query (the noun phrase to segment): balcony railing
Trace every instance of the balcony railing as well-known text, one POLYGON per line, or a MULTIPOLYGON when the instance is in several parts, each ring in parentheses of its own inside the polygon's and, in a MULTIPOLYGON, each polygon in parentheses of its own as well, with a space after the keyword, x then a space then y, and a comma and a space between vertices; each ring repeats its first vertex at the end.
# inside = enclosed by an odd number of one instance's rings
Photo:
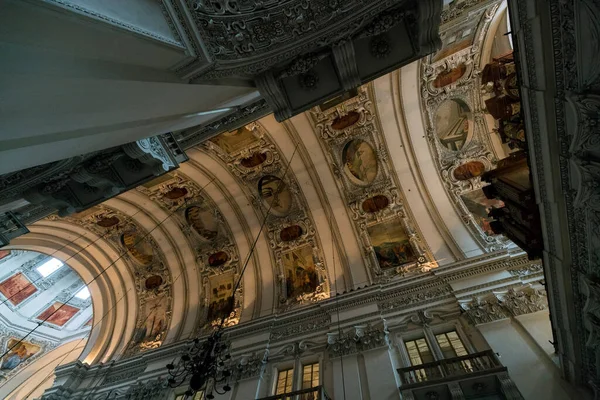
POLYGON ((403 389, 447 380, 451 380, 466 376, 478 375, 505 371, 506 369, 499 361, 492 350, 486 351, 453 358, 441 360, 405 368, 398 369, 402 384, 403 389))
POLYGON ((280 394, 259 399, 260 400, 332 400, 326 393, 323 386, 317 386, 312 388, 299 390, 291 392, 280 394))

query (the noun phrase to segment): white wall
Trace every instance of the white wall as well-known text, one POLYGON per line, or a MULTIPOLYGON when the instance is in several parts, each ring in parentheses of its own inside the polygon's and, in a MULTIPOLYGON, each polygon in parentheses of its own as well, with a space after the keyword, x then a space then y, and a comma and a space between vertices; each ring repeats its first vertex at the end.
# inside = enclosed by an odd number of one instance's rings
MULTIPOLYGON (((559 370, 538 344, 529 337, 527 333, 518 322, 511 319, 506 319, 490 323, 478 325, 478 329, 484 337, 492 349, 499 354, 501 363, 508 368, 508 372, 525 399, 569 400, 574 398, 574 394, 569 387, 567 382, 562 379, 559 370)), ((541 326, 535 329, 536 332, 544 332, 543 325, 544 321, 549 327, 549 321, 541 318, 537 321, 541 326)))

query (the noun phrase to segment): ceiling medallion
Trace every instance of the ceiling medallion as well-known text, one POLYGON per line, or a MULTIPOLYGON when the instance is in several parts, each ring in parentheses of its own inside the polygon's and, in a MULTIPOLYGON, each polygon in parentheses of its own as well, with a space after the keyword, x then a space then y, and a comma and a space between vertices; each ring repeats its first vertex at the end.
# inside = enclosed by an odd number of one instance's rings
POLYGON ((163 281, 163 278, 159 275, 152 275, 145 280, 145 288, 148 290, 153 290, 158 288, 162 285, 163 281))
POLYGON ((362 204, 362 211, 370 213, 375 213, 384 209, 388 207, 390 203, 388 198, 383 195, 376 195, 365 200, 362 204))
POLYGON ((112 227, 118 224, 121 221, 116 216, 112 216, 110 217, 103 217, 99 219, 96 223, 97 225, 101 227, 106 228, 112 227))
POLYGON ((222 265, 226 263, 229 259, 229 257, 227 253, 223 251, 219 251, 215 253, 214 253, 209 256, 208 261, 209 266, 213 267, 217 267, 222 265))
POLYGON ((317 73, 311 70, 298 76, 298 82, 299 86, 306 90, 315 90, 319 82, 319 77, 317 73))
POLYGON ((267 156, 266 153, 262 152, 256 152, 251 155, 240 160, 240 164, 244 167, 247 168, 253 168, 258 166, 265 162, 267 160, 267 156))
POLYGON ((170 200, 175 200, 180 198, 183 197, 188 194, 188 190, 184 187, 175 187, 162 195, 166 198, 170 200))
POLYGON ((285 242, 287 242, 295 240, 302 236, 304 232, 303 232, 302 228, 298 225, 293 225, 283 228, 280 232, 280 239, 285 242))
POLYGON ((372 38, 369 43, 369 47, 371 55, 376 58, 381 59, 386 58, 390 54, 392 50, 392 46, 391 42, 389 38, 386 34, 382 34, 372 38))
POLYGON ((345 129, 356 124, 360 119, 361 114, 355 111, 351 111, 346 114, 340 116, 334 119, 331 124, 331 127, 336 130, 340 131, 345 129))

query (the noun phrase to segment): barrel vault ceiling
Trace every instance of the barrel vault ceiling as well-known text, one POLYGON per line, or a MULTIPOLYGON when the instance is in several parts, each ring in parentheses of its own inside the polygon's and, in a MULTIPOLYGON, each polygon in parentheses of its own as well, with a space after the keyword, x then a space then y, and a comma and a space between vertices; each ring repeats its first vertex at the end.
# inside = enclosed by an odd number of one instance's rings
MULTIPOLYGON (((199 333, 222 319, 230 325, 324 300, 337 293, 425 273, 440 266, 509 247, 510 243, 488 235, 466 209, 462 195, 480 187, 477 174, 464 178, 454 170, 468 161, 480 161, 486 171, 499 159, 484 121, 473 112, 465 114, 475 133, 467 133, 465 149, 448 150, 437 131, 454 122, 434 119, 439 104, 454 99, 471 110, 478 111, 477 98, 466 93, 477 91, 477 72, 490 56, 488 32, 506 11, 496 2, 482 2, 481 10, 471 14, 445 14, 441 34, 460 36, 466 44, 457 50, 448 38, 437 54, 391 73, 343 97, 328 102, 279 124, 272 114, 233 132, 226 132, 187 151, 189 160, 177 170, 80 214, 62 218, 52 216, 31 226, 31 233, 13 241, 11 248, 42 251, 68 263, 89 285, 94 305, 95 325, 81 359, 92 362, 130 355, 199 333), (227 306, 233 301, 233 313, 227 306)), ((454 118, 451 107, 447 119, 454 118)))

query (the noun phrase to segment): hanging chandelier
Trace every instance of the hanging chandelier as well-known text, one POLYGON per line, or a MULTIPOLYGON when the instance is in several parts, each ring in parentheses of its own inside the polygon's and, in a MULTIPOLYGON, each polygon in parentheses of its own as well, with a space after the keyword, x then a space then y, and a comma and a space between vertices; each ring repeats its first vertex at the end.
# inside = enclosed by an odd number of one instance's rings
POLYGON ((197 338, 193 340, 186 353, 181 356, 178 364, 170 363, 166 366, 169 374, 168 383, 170 387, 174 388, 180 386, 189 380, 189 386, 187 391, 185 392, 186 398, 192 398, 198 392, 203 391, 206 399, 214 399, 213 391, 219 394, 223 394, 231 390, 229 383, 231 372, 227 361, 231 358, 229 352, 229 346, 221 342, 222 335, 222 331, 219 326, 204 342, 197 338))

